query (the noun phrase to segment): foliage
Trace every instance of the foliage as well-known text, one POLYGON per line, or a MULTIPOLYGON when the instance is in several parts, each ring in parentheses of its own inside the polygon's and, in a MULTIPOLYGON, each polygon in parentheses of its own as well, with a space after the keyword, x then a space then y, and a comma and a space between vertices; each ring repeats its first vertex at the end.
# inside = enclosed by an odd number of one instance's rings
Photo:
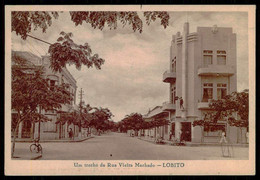
POLYGON ((164 118, 160 117, 157 118, 152 121, 145 121, 142 116, 141 114, 137 113, 131 113, 130 115, 126 115, 126 117, 118 123, 118 126, 122 132, 126 132, 128 130, 133 130, 148 129, 161 126, 168 125, 169 123, 169 121, 164 118))
MULTIPOLYGON (((94 66, 98 69, 100 69, 102 64, 104 64, 104 59, 99 58, 98 54, 92 55, 92 51, 87 42, 83 45, 79 45, 73 42, 72 38, 72 33, 67 33, 61 32, 61 37, 58 38, 56 43, 50 45, 48 52, 50 53, 51 59, 51 68, 55 71, 60 71, 67 64, 74 64, 78 70, 81 68, 82 64, 87 66, 89 68, 94 66)), ((76 26, 80 25, 84 22, 91 25, 94 29, 98 29, 102 30, 106 25, 111 29, 116 29, 119 21, 124 27, 127 23, 132 26, 133 31, 138 31, 142 33, 143 23, 137 12, 133 11, 126 11, 122 12, 112 11, 70 11, 71 21, 75 23, 76 26)), ((26 39, 28 35, 32 30, 32 29, 37 30, 38 28, 42 29, 42 32, 45 33, 48 27, 52 25, 52 18, 57 19, 60 12, 34 11, 13 11, 11 14, 12 21, 11 26, 12 26, 11 31, 21 36, 22 39, 26 39)), ((169 24, 169 16, 168 12, 158 11, 143 12, 147 26, 153 21, 157 19, 161 19, 161 24, 165 29, 169 24)))
POLYGON ((56 110, 61 108, 61 104, 65 104, 70 102, 72 98, 69 91, 66 90, 67 84, 55 85, 51 91, 50 87, 50 83, 49 85, 48 80, 43 77, 44 73, 42 67, 31 66, 27 65, 30 63, 22 64, 21 58, 18 58, 18 61, 16 61, 17 56, 13 53, 12 58, 14 63, 12 66, 12 108, 20 112, 36 112, 38 106, 47 111, 48 110, 56 110))
POLYGON ((11 26, 11 31, 15 31, 18 36, 19 34, 24 41, 27 37, 27 34, 31 32, 32 28, 34 29, 32 30, 38 30, 36 29, 41 28, 43 33, 45 33, 48 27, 52 25, 52 18, 53 16, 56 20, 57 19, 59 15, 58 12, 35 11, 34 11, 12 11, 11 14, 12 21, 11 26))
POLYGON ((73 42, 72 37, 72 33, 66 33, 62 31, 60 34, 61 35, 57 40, 57 42, 51 45, 50 46, 48 51, 50 54, 50 63, 51 61, 50 67, 55 71, 61 71, 63 67, 65 67, 67 63, 70 64, 74 64, 78 70, 79 69, 80 69, 82 64, 87 66, 89 68, 93 66, 94 65, 97 69, 101 69, 101 65, 104 64, 104 59, 100 58, 99 58, 98 54, 96 54, 92 55, 92 51, 87 42, 83 45, 79 45, 73 42))
POLYGON ((109 121, 112 117, 113 115, 109 109, 108 108, 104 108, 100 107, 101 108, 94 108, 95 110, 92 114, 92 119, 89 124, 89 126, 94 127, 98 130, 107 130, 109 125, 109 121))
POLYGON ((228 120, 228 122, 231 126, 244 127, 248 127, 248 123, 249 105, 249 95, 248 90, 245 90, 241 92, 234 92, 229 95, 225 96, 224 99, 220 100, 213 100, 209 105, 209 107, 213 109, 216 112, 211 116, 213 117, 213 121, 216 122, 223 119, 228 120), (237 118, 234 117, 234 113, 235 115, 237 112, 237 118))
POLYGON ((122 129, 127 130, 134 129, 132 130, 137 130, 142 129, 143 125, 144 122, 141 114, 137 113, 131 113, 130 115, 126 115, 124 119, 123 118, 121 126, 123 126, 122 129))
POLYGON ((80 121, 80 116, 79 112, 78 112, 75 110, 68 112, 63 112, 61 113, 60 111, 60 115, 59 118, 57 118, 56 124, 61 123, 63 126, 67 121, 68 125, 73 124, 78 126, 80 121))
MULTIPOLYGON (((22 121, 27 120, 33 121, 35 122, 39 120, 45 121, 49 119, 42 114, 41 115, 41 110, 46 110, 44 111, 53 110, 58 110, 62 104, 70 103, 72 99, 70 92, 66 90, 67 84, 56 85, 51 88, 50 84, 48 83, 48 79, 44 79, 44 72, 42 67, 35 66, 27 60, 22 58, 18 56, 13 51, 12 56, 12 79, 11 84, 12 88, 11 97, 11 108, 17 112, 17 119, 14 132, 16 133, 19 125, 22 121)), ((14 152, 15 134, 13 144, 13 149, 12 156, 14 152)))
POLYGON ((229 95, 225 96, 224 99, 218 100, 212 100, 208 107, 210 107, 212 111, 209 111, 204 118, 204 119, 194 121, 192 126, 200 126, 202 127, 211 125, 211 127, 212 127, 218 123, 218 121, 227 121, 229 125, 239 127, 248 127, 248 123, 249 103, 249 95, 248 90, 245 90, 241 92, 234 92, 229 95), (237 118, 234 118, 235 114, 238 114, 237 118))

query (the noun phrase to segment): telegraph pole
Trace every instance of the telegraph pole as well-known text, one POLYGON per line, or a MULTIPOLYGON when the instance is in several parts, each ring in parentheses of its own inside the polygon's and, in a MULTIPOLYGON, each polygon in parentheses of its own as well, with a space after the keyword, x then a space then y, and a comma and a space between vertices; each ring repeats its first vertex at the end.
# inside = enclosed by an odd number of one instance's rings
POLYGON ((79 91, 80 105, 79 103, 80 113, 80 118, 79 129, 80 137, 81 135, 81 127, 82 113, 82 103, 83 103, 82 99, 84 94, 82 93, 84 93, 81 87, 81 90, 79 91))

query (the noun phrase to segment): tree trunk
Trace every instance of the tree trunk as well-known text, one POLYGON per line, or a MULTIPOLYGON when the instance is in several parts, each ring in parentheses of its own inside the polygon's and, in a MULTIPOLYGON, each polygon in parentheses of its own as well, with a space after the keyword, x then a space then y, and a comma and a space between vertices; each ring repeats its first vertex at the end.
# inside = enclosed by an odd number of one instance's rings
POLYGON ((15 147, 15 143, 17 134, 17 131, 19 127, 19 124, 22 123, 18 120, 14 133, 14 135, 12 145, 11 157, 14 158, 15 147))

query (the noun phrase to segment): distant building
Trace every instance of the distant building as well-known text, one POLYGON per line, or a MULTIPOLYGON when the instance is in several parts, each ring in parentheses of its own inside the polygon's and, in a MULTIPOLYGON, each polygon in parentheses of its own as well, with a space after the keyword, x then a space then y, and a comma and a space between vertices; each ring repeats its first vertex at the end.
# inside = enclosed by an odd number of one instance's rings
MULTIPOLYGON (((219 141, 220 131, 216 131, 212 132, 205 129, 203 133, 200 127, 193 127, 192 124, 193 120, 203 119, 208 111, 210 111, 209 102, 213 99, 221 99, 226 95, 231 93, 237 90, 236 52, 236 34, 232 33, 232 28, 220 27, 215 26, 211 27, 198 27, 197 32, 191 33, 189 31, 189 23, 184 23, 183 34, 178 33, 172 36, 170 51, 170 64, 169 69, 163 73, 163 82, 169 83, 169 102, 164 103, 158 112, 150 112, 143 117, 147 120, 153 118, 163 113, 165 117, 170 120, 170 128, 161 127, 165 138, 169 139, 170 130, 176 139, 184 138, 184 140, 190 142, 204 142, 214 142, 219 141), (164 113, 168 111, 168 116, 164 113), (186 136, 182 136, 184 132, 186 136)), ((217 124, 225 130, 230 141, 237 142, 238 137, 241 136, 240 141, 245 142, 244 135, 246 131, 241 132, 235 127, 231 127, 224 121, 217 124)))
MULTIPOLYGON (((73 109, 77 109, 76 102, 76 94, 77 88, 76 81, 74 78, 66 68, 62 68, 62 72, 54 72, 49 68, 50 64, 49 56, 44 56, 41 58, 29 52, 13 51, 11 52, 14 53, 18 56, 22 57, 27 60, 33 64, 37 66, 44 66, 44 74, 45 78, 49 80, 50 85, 54 85, 57 84, 66 83, 70 85, 68 90, 72 93, 73 99, 69 104, 63 104, 61 109, 58 112, 54 111, 47 111, 47 112, 43 110, 41 113, 48 117, 50 119, 53 121, 43 122, 40 123, 40 139, 59 139, 68 137, 68 132, 69 128, 72 128, 76 137, 78 134, 78 126, 68 125, 67 123, 63 124, 57 122, 58 119, 61 115, 61 113, 68 112, 72 111, 73 109)), ((31 123, 31 121, 26 121, 26 120, 20 124, 18 132, 18 138, 35 138, 39 137, 38 131, 39 123, 31 123)), ((12 118, 15 118, 15 110, 12 113, 12 118)))

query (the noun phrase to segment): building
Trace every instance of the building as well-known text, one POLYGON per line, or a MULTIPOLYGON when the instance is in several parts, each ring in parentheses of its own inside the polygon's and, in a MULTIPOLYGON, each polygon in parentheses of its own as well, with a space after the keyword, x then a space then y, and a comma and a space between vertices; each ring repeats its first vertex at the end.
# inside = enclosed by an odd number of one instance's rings
MULTIPOLYGON (((19 126, 18 134, 18 138, 35 138, 40 137, 41 140, 48 139, 60 139, 68 137, 68 128, 72 128, 76 137, 78 134, 78 126, 71 125, 59 123, 58 124, 58 120, 62 113, 69 112, 73 110, 73 109, 77 109, 76 102, 76 94, 77 88, 76 81, 67 69, 68 68, 63 68, 61 72, 54 72, 49 68, 50 64, 49 56, 44 56, 41 58, 29 52, 13 51, 11 52, 14 53, 18 56, 22 57, 27 60, 33 64, 37 66, 44 66, 44 74, 45 78, 49 80, 50 85, 60 84, 62 83, 66 83, 70 85, 68 90, 72 93, 73 99, 69 104, 63 104, 61 109, 57 112, 58 111, 44 111, 40 112, 53 121, 43 122, 34 124, 30 121, 26 121, 22 122, 19 126), (39 134, 40 131, 40 136, 39 134)), ((11 116, 15 117, 15 112, 13 111, 11 116)))
MULTIPOLYGON (((177 32, 177 34, 172 36, 172 39, 170 49, 170 58, 169 69, 163 73, 163 82, 169 83, 169 102, 162 104, 161 111, 157 111, 156 115, 168 112, 169 114, 168 118, 171 123, 168 129, 168 134, 165 138, 169 138, 169 131, 172 130, 173 136, 177 139, 182 139, 188 142, 215 142, 219 141, 220 131, 209 132, 197 126, 193 127, 191 123, 195 120, 202 119, 210 111, 209 102, 213 99, 220 99, 229 94, 237 90, 236 56, 236 34, 232 32, 232 28, 212 26, 214 27, 197 27, 197 32, 189 33, 189 23, 185 23, 183 29, 183 33, 177 32), (182 136, 184 132, 185 136, 182 136)), ((224 129, 230 142, 245 142, 245 130, 239 131, 238 128, 230 126, 224 121, 217 124, 224 129)), ((156 116, 152 113, 148 113, 145 118, 153 118, 156 116)))

